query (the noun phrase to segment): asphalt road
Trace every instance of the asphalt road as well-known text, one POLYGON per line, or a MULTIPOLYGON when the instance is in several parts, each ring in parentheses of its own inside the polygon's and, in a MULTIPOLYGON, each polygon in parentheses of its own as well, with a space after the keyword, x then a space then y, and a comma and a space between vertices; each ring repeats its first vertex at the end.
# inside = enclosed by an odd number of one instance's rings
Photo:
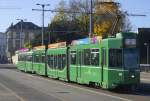
POLYGON ((95 88, 91 88, 86 86, 76 84, 68 83, 61 81, 51 79, 35 75, 36 74, 29 74, 22 72, 21 72, 14 67, 16 66, 10 65, 0 65, 0 101, 150 101, 150 81, 148 81, 150 78, 150 74, 141 74, 141 76, 143 80, 140 81, 142 81, 139 89, 133 92, 111 91, 104 90, 95 88))

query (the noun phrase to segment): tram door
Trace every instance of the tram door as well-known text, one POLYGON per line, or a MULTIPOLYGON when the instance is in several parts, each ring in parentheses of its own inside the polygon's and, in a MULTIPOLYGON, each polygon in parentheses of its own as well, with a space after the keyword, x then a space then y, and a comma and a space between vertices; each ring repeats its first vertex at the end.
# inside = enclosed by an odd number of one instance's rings
POLYGON ((77 53, 77 70, 76 68, 77 72, 77 80, 78 82, 81 77, 81 67, 82 63, 81 65, 82 61, 82 54, 81 50, 78 50, 77 53))

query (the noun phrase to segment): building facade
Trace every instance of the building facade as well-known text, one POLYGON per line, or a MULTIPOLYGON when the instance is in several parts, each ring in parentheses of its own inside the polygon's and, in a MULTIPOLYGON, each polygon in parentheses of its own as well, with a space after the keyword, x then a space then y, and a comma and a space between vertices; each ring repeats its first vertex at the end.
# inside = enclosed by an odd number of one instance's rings
POLYGON ((0 64, 7 63, 7 59, 6 50, 6 34, 1 32, 0 33, 0 64))
POLYGON ((150 73, 150 28, 139 28, 138 31, 139 35, 138 33, 138 43, 140 54, 140 62, 142 69, 142 70, 147 71, 149 71, 150 73))
POLYGON ((40 34, 41 32, 41 27, 38 26, 31 22, 25 22, 21 21, 16 24, 15 25, 11 24, 9 28, 8 28, 6 32, 7 38, 6 37, 7 46, 6 48, 7 56, 11 58, 15 53, 15 51, 19 50, 20 49, 25 47, 25 44, 30 44, 33 39, 34 39, 35 35, 40 34))

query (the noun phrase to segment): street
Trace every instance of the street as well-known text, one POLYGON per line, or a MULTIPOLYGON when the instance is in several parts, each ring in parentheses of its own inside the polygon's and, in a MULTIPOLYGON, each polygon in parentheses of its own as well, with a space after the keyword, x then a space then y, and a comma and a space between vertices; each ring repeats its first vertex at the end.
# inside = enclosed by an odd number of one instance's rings
POLYGON ((141 82, 140 87, 139 89, 135 91, 130 93, 131 92, 125 93, 121 92, 109 91, 95 88, 91 88, 84 85, 80 85, 72 83, 69 83, 52 79, 39 76, 34 74, 30 74, 22 72, 16 69, 16 67, 12 65, 0 65, 0 101, 149 101, 150 99, 150 74, 146 73, 141 73, 141 82))

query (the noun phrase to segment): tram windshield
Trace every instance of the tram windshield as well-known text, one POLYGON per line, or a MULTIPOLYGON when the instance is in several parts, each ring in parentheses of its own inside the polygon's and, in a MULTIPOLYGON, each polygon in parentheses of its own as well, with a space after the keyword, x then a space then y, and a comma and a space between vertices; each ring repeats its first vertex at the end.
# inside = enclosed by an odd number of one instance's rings
POLYGON ((124 52, 124 64, 125 68, 138 68, 138 51, 135 49, 125 49, 124 52))

